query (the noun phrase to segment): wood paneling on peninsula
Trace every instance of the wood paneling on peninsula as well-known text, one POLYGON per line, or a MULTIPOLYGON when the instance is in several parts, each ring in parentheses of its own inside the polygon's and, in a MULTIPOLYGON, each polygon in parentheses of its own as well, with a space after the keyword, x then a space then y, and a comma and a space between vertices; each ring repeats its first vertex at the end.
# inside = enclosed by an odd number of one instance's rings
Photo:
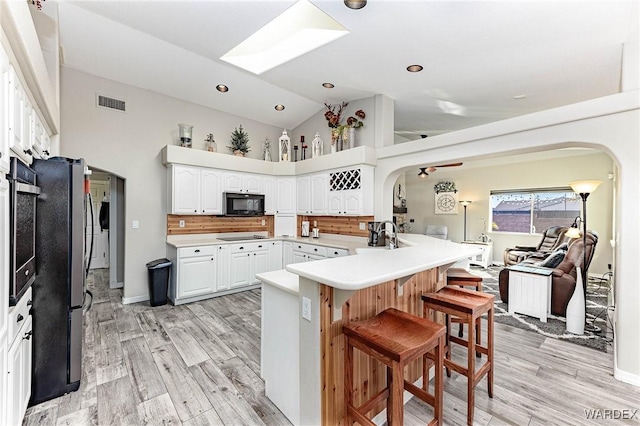
MULTIPOLYGON (((344 336, 341 328, 346 322, 357 321, 372 317, 390 307, 422 317, 423 309, 421 298, 422 293, 435 291, 445 285, 437 267, 414 275, 402 285, 402 295, 398 297, 398 283, 394 280, 355 292, 342 308, 342 320, 332 321, 333 287, 320 284, 320 305, 321 373, 322 425, 344 425, 344 336)), ((384 364, 375 361, 356 349, 354 355, 354 391, 353 400, 356 407, 386 386, 386 372, 384 364)), ((422 363, 421 359, 409 365, 405 371, 405 379, 414 382, 421 377, 422 363)), ((386 407, 386 401, 382 401, 372 412, 379 413, 386 407)), ((442 314, 437 314, 436 320, 443 322, 442 314)), ((434 319, 432 312, 430 319, 434 319)))
POLYGON ((320 234, 334 234, 365 237, 369 237, 367 229, 363 230, 358 229, 360 223, 366 223, 374 220, 374 216, 311 216, 297 215, 297 225, 298 234, 299 236, 303 220, 310 221, 310 229, 314 228, 314 222, 317 222, 317 227, 319 228, 320 234))
POLYGON ((269 236, 273 236, 274 230, 274 216, 245 217, 227 217, 203 215, 167 215, 167 235, 203 234, 212 233, 247 232, 261 232, 268 231, 269 236), (180 220, 184 220, 185 226, 180 228, 180 220), (262 220, 266 222, 262 226, 262 220))

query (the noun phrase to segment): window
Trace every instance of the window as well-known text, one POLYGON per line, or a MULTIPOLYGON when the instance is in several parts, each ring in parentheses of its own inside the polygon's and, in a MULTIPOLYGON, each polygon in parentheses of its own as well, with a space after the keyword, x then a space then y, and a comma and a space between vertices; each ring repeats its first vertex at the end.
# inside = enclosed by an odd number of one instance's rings
POLYGON ((551 188, 547 189, 533 189, 513 191, 492 191, 490 196, 492 229, 493 232, 540 233, 552 226, 565 226, 569 227, 580 214, 581 198, 569 188, 551 188))

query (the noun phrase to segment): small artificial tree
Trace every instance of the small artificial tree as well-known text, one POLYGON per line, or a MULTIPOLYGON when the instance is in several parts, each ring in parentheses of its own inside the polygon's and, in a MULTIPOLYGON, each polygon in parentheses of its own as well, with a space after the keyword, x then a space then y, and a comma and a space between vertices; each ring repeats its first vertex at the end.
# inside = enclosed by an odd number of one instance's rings
POLYGON ((243 129, 242 125, 240 125, 239 128, 235 128, 235 129, 231 134, 231 146, 226 146, 233 152, 240 151, 243 155, 250 151, 248 134, 243 129))

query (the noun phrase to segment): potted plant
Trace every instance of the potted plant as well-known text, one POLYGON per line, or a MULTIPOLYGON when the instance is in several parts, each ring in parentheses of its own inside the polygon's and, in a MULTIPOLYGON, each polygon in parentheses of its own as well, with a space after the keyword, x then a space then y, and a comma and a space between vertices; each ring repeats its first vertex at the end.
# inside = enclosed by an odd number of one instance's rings
POLYGON ((239 128, 235 128, 235 129, 231 134, 230 146, 227 146, 228 149, 232 151, 234 155, 239 156, 245 156, 245 154, 251 150, 249 146, 249 138, 247 133, 246 133, 243 128, 240 124, 239 128))

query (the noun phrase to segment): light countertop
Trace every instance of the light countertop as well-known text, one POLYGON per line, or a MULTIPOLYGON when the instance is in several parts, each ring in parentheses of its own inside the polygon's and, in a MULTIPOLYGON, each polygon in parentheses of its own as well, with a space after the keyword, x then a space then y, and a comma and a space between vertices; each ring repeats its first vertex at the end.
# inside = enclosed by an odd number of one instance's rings
MULTIPOLYGON (((315 239, 310 237, 275 237, 257 240, 253 241, 288 241, 296 243, 304 243, 348 250, 351 254, 355 254, 355 248, 367 247, 367 238, 363 237, 346 236, 331 234, 321 234, 319 238, 315 239)), ((176 248, 192 247, 196 246, 241 243, 246 241, 241 241, 231 242, 218 239, 218 237, 252 235, 256 234, 267 236, 262 232, 257 233, 243 233, 221 234, 174 235, 167 236, 167 244, 176 248)))
POLYGON ((344 290, 358 290, 392 280, 407 276, 439 266, 451 264, 481 253, 481 249, 472 245, 465 245, 418 234, 398 234, 400 248, 393 250, 373 250, 364 254, 287 265, 286 270, 303 277, 344 290))
POLYGON ((293 294, 297 296, 299 293, 299 276, 283 269, 282 270, 272 271, 256 274, 256 276, 262 283, 267 284, 293 294))

